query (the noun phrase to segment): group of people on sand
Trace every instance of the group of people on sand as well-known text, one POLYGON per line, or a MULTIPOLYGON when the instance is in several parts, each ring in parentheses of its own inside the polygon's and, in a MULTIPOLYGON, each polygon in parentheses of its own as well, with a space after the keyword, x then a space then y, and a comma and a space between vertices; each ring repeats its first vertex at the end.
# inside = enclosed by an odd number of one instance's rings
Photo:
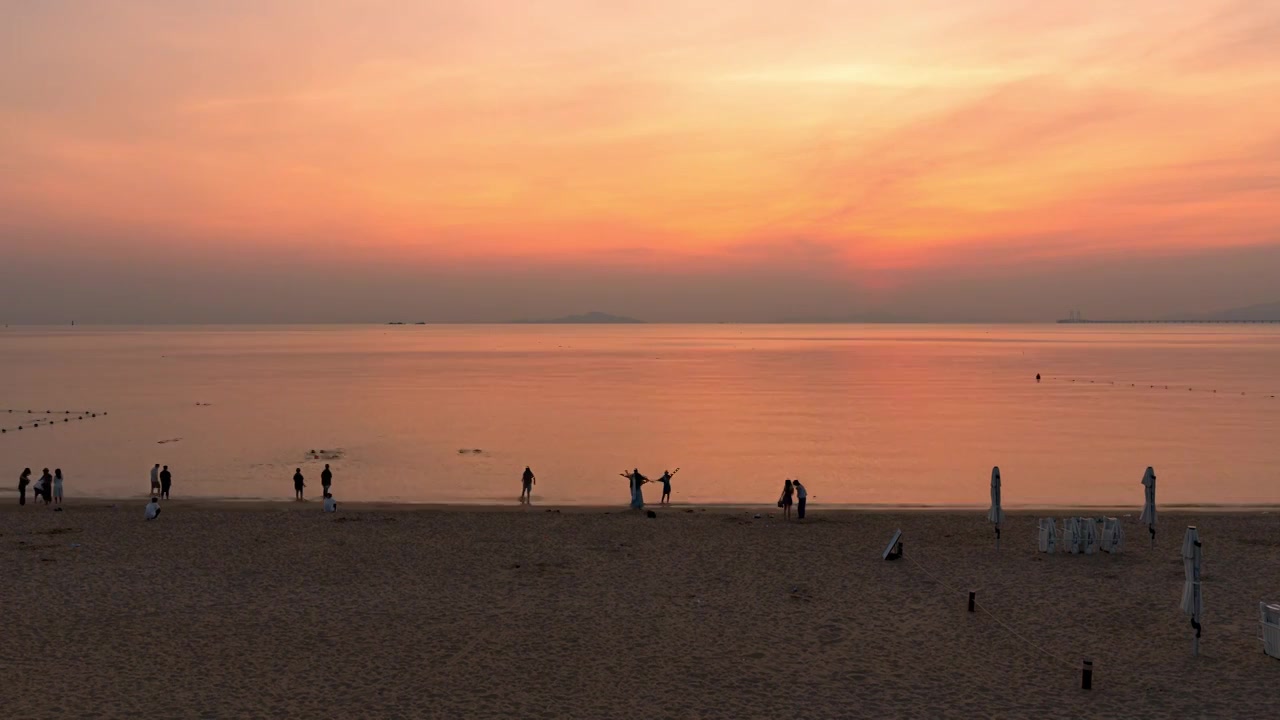
POLYGON ((675 474, 680 471, 678 467, 675 471, 666 470, 657 480, 651 480, 640 472, 637 467, 629 472, 620 473, 621 476, 628 479, 631 496, 630 507, 634 509, 644 509, 643 485, 652 482, 661 482, 663 487, 660 504, 670 504, 671 480, 675 474))
MULTIPOLYGON (((62 470, 57 467, 51 475, 48 468, 44 468, 41 476, 36 482, 33 489, 34 500, 43 500, 46 506, 51 505, 58 506, 54 508, 59 510, 63 499, 63 484, 64 480, 62 470)), ((27 488, 31 485, 31 479, 32 469, 24 468, 20 475, 18 484, 19 500, 19 505, 26 505, 27 488)))
MULTIPOLYGON (((326 463, 321 474, 322 493, 324 502, 323 512, 336 512, 337 504, 331 492, 333 476, 330 465, 326 463)), ((296 501, 304 501, 305 478, 300 468, 296 468, 293 478, 296 501)))
POLYGON ((145 519, 150 520, 156 519, 160 513, 160 499, 169 500, 172 483, 172 474, 167 465, 162 466, 156 462, 150 472, 150 488, 151 498, 145 510, 145 519))

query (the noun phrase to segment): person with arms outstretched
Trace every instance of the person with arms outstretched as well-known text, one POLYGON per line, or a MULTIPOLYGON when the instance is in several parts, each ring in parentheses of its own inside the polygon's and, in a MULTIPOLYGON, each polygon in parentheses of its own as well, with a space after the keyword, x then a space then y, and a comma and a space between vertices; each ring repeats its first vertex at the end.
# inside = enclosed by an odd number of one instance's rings
POLYGON ((526 466, 522 475, 522 483, 521 502, 526 503, 531 503, 531 495, 532 487, 536 482, 536 477, 529 466, 526 466))
POLYGON ((671 480, 675 473, 679 471, 679 468, 673 472, 668 470, 667 469, 659 479, 663 485, 662 495, 660 500, 660 504, 670 504, 671 484, 671 480))

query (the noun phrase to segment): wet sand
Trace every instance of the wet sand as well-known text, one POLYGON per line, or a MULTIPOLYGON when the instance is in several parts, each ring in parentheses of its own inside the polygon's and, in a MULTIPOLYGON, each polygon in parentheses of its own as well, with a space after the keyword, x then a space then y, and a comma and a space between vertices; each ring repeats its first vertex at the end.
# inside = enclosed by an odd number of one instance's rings
POLYGON ((1035 512, 1011 513, 999 552, 981 512, 812 511, 805 523, 783 523, 774 509, 658 508, 656 520, 619 508, 429 508, 345 505, 337 516, 321 514, 318 503, 229 503, 178 500, 166 503, 160 520, 144 523, 139 501, 72 503, 61 513, 10 504, 0 508, 0 545, 6 570, 0 601, 10 614, 0 654, 5 717, 548 717, 602 718, 893 717, 1271 717, 1280 686, 1280 661, 1265 656, 1257 639, 1257 602, 1280 599, 1280 515, 1268 512, 1162 514, 1159 542, 1154 550, 1130 515, 1127 552, 1118 556, 1041 555, 1035 548, 1035 512), (1198 524, 1205 547, 1202 656, 1191 657, 1191 629, 1178 609, 1183 573, 1178 551, 1185 525, 1198 524), (881 549, 901 526, 909 561, 882 562, 881 549), (1079 690, 1079 665, 1086 656, 1095 662, 1094 690, 1079 690), (967 590, 1022 639, 984 613, 966 612, 967 590))

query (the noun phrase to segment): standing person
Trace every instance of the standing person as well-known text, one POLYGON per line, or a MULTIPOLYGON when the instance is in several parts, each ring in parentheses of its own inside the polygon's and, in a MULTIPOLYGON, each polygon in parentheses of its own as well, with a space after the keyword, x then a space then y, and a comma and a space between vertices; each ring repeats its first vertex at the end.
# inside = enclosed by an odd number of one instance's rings
POLYGON ((160 513, 160 508, 158 498, 153 496, 145 509, 145 520, 151 520, 156 519, 160 513))
POLYGON ((172 480, 172 476, 166 464, 160 473, 161 492, 160 497, 165 500, 169 499, 172 480))
POLYGON ((327 495, 330 491, 332 482, 332 473, 329 464, 326 463, 322 472, 321 475, 322 488, 323 494, 327 495))
POLYGON ((782 494, 779 500, 779 506, 784 509, 784 519, 790 519, 791 513, 791 507, 793 503, 793 494, 794 492, 792 480, 788 479, 785 482, 782 494))
POLYGON ((30 483, 30 476, 32 472, 30 468, 25 468, 20 475, 18 486, 19 494, 19 504, 25 507, 26 501, 26 496, 27 488, 30 483))
POLYGON ((531 503, 531 493, 532 487, 536 482, 536 478, 530 467, 526 466, 522 475, 522 482, 521 503, 531 503))
POLYGON ((632 500, 631 507, 634 509, 643 509, 644 503, 642 486, 649 481, 647 477, 643 475, 635 468, 630 476, 631 482, 632 500))
POLYGON ((44 468, 37 489, 37 494, 42 497, 46 505, 51 504, 52 490, 52 483, 53 479, 48 468, 44 468))
MULTIPOLYGON (((667 469, 659 479, 663 484, 662 496, 660 500, 660 504, 670 504, 671 480, 675 473, 667 469)), ((678 467, 676 473, 679 469, 678 467)))
POLYGON ((60 506, 62 504, 63 496, 63 475, 61 469, 57 468, 54 472, 53 485, 53 500, 55 504, 60 506))
POLYGON ((793 481, 793 487, 795 491, 797 501, 796 505, 797 511, 797 520, 803 520, 805 516, 807 496, 807 491, 798 478, 793 481))
POLYGON ((305 486, 304 477, 299 467, 297 468, 293 477, 295 492, 295 499, 299 501, 304 500, 303 493, 303 489, 305 486))
POLYGON ((161 491, 159 476, 161 465, 157 462, 150 471, 150 491, 152 495, 158 495, 161 491))

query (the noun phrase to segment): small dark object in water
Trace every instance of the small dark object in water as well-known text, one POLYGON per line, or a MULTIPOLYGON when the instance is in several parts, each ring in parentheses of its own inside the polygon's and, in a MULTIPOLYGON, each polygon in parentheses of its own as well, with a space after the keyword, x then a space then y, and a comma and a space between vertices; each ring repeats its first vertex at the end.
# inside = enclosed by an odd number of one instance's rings
POLYGON ((483 453, 482 452, 482 450, 478 448, 476 448, 472 450, 472 453, 477 454, 483 453))
POLYGON ((656 512, 652 510, 647 510, 646 514, 649 519, 655 519, 657 516, 656 512))
POLYGON ((468 452, 467 449, 459 449, 458 452, 460 454, 464 454, 468 452))
POLYGON ((1036 381, 1039 382, 1041 381, 1041 376, 1038 372, 1036 376, 1036 381))

